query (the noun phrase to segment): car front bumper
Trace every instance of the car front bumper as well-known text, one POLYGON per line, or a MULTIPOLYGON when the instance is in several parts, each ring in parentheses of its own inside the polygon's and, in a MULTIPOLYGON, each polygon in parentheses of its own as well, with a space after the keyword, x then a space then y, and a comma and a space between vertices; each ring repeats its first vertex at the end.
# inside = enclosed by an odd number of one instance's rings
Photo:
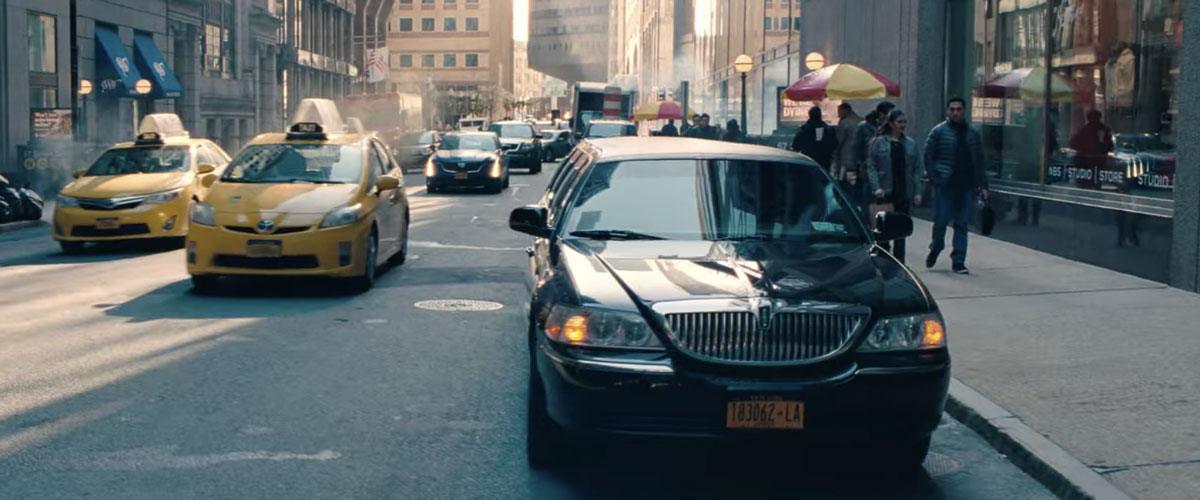
POLYGON ((546 392, 547 411, 552 419, 564 429, 577 434, 617 434, 724 439, 737 439, 752 436, 796 439, 816 444, 855 445, 913 442, 931 434, 940 422, 950 378, 950 366, 948 357, 925 364, 900 367, 866 367, 854 363, 823 379, 748 378, 699 374, 676 369, 669 363, 632 363, 602 359, 573 357, 542 342, 536 352, 536 366, 546 392), (726 409, 728 402, 758 397, 804 401, 804 430, 758 430, 726 429, 726 409))
POLYGON ((189 200, 182 197, 163 204, 144 204, 134 208, 119 210, 94 210, 76 207, 56 207, 53 219, 53 238, 59 241, 82 242, 93 242, 159 238, 182 237, 188 233, 189 200))
POLYGON ((426 178, 427 185, 437 188, 483 188, 495 186, 503 182, 503 168, 501 171, 501 177, 492 177, 489 173, 489 168, 486 167, 474 172, 466 172, 465 176, 459 175, 463 173, 450 173, 439 169, 436 175, 426 178))
POLYGON ((370 233, 371 223, 368 218, 351 225, 325 229, 310 228, 302 232, 286 234, 253 234, 234 231, 222 226, 193 225, 186 240, 187 270, 190 275, 211 275, 349 277, 361 275, 366 257, 366 243, 370 233), (251 257, 246 254, 250 240, 270 240, 279 242, 281 249, 280 257, 251 257))

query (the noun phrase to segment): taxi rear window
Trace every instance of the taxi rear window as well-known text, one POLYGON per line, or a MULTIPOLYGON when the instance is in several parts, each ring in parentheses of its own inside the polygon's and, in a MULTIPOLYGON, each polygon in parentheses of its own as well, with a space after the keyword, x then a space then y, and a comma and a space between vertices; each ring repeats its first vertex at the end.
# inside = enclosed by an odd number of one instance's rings
POLYGON ((357 183, 363 174, 362 149, 360 145, 308 144, 271 144, 246 146, 232 161, 222 177, 223 181, 257 183, 357 183))
POLYGON ((180 146, 169 146, 167 147, 137 147, 108 150, 89 167, 85 174, 87 176, 102 176, 153 173, 185 172, 189 165, 189 148, 180 146))

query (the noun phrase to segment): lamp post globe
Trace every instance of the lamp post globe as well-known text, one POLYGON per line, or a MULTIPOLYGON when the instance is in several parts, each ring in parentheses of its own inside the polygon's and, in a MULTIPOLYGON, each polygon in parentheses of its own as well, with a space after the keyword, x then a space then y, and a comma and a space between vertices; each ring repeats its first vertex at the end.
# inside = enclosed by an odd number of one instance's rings
POLYGON ((746 83, 747 75, 753 68, 753 60, 748 54, 741 54, 734 60, 734 69, 739 74, 741 82, 741 90, 740 123, 741 131, 744 135, 748 131, 747 116, 747 88, 746 83))

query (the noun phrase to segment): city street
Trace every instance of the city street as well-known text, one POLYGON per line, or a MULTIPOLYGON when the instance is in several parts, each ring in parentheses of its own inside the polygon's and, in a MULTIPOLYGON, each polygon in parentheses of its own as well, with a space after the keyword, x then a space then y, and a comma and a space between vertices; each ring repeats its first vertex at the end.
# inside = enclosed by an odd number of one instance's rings
POLYGON ((357 296, 330 290, 327 284, 235 282, 213 297, 191 294, 182 250, 126 245, 99 248, 79 257, 62 255, 45 226, 0 235, 0 409, 0 497, 7 498, 693 498, 870 498, 1031 499, 1052 497, 964 426, 945 416, 921 476, 899 484, 882 484, 856 473, 853 462, 835 466, 838 474, 807 474, 794 454, 747 455, 697 443, 623 443, 587 452, 586 458, 553 472, 533 472, 526 464, 524 451, 527 354, 525 343, 525 237, 506 229, 510 209, 536 200, 555 167, 550 163, 540 176, 514 175, 511 188, 500 195, 462 194, 426 195, 420 176, 408 176, 413 219, 410 261, 385 273, 374 290, 357 296), (490 312, 438 312, 413 306, 429 299, 478 299, 504 305, 490 312))

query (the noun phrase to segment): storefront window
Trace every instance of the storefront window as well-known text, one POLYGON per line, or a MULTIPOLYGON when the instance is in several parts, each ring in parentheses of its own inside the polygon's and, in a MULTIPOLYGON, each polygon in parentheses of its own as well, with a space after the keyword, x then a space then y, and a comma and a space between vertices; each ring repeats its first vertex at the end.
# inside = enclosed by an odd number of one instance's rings
POLYGON ((975 42, 976 65, 972 119, 985 136, 988 170, 996 179, 1124 194, 1171 198, 1176 164, 1177 85, 1182 37, 1182 0, 978 0, 976 13, 975 42))
POLYGON ((57 71, 56 58, 56 21, 53 16, 38 14, 29 14, 28 21, 29 64, 31 72, 53 73, 57 71))

